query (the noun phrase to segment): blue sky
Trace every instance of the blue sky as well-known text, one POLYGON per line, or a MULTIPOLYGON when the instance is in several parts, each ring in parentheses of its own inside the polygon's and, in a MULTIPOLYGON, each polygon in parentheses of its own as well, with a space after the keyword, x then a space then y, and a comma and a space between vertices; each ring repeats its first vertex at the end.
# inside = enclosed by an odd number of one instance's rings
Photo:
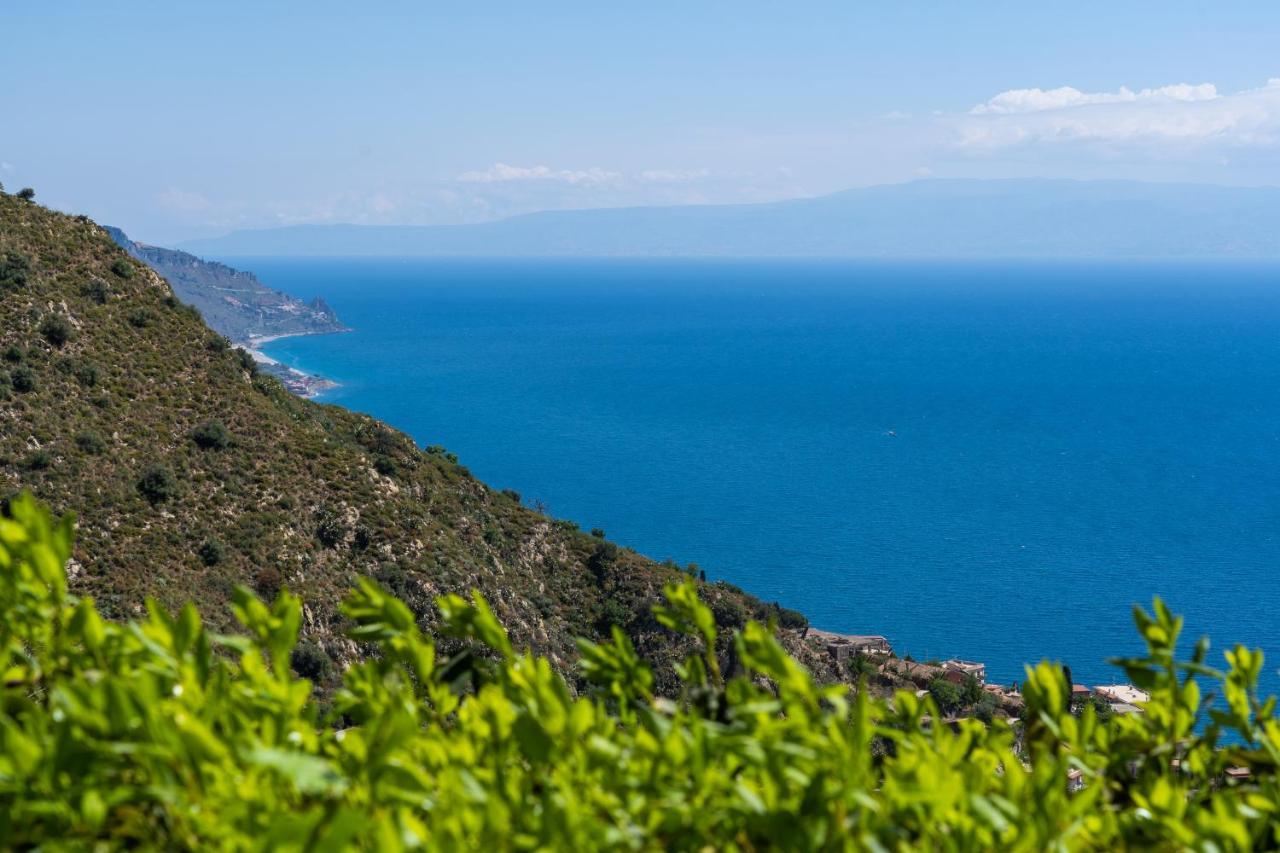
POLYGON ((162 243, 241 228, 312 222, 461 223, 545 208, 770 200, 928 176, 1124 178, 1280 185, 1280 4, 1270 3, 539 3, 56 3, 7 0, 0 20, 0 180, 9 188, 33 185, 44 202, 122 226, 139 239, 162 243))

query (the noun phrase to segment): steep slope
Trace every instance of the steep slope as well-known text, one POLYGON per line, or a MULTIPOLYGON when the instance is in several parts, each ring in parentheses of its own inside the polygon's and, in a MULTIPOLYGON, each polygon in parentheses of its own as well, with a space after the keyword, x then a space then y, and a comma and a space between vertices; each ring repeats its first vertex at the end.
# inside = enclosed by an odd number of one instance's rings
POLYGON ((319 296, 308 303, 297 298, 265 287, 252 273, 231 268, 223 264, 204 260, 184 252, 133 242, 118 228, 106 227, 113 240, 135 258, 144 262, 168 281, 178 299, 198 310, 207 324, 234 342, 245 343, 256 337, 337 332, 345 329, 332 309, 319 296))
MULTIPOLYGON (((434 595, 481 589, 518 644, 548 655, 569 673, 576 636, 598 636, 619 623, 672 684, 673 641, 649 614, 662 584, 677 572, 521 506, 517 496, 488 489, 441 449, 420 450, 405 436, 366 416, 293 397, 179 301, 161 276, 126 254, 100 226, 0 193, 0 491, 30 490, 57 510, 78 512, 79 530, 72 584, 117 618, 139 612, 147 595, 173 606, 194 599, 211 616, 224 615, 233 585, 246 582, 269 596, 284 584, 305 598, 305 627, 317 668, 358 652, 338 635, 337 603, 356 575, 371 575, 409 601, 427 627, 434 621, 434 595)), ((724 584, 710 584, 704 593, 724 626, 780 612, 724 584)), ((826 661, 786 631, 787 642, 827 678, 826 661)))
POLYGON ((308 226, 237 232, 223 237, 189 242, 183 246, 206 256, 270 254, 321 255, 701 256, 888 257, 1275 257, 1280 254, 1280 188, 1100 181, 1032 180, 928 180, 856 189, 815 198, 759 204, 547 211, 484 224, 446 227, 308 226))

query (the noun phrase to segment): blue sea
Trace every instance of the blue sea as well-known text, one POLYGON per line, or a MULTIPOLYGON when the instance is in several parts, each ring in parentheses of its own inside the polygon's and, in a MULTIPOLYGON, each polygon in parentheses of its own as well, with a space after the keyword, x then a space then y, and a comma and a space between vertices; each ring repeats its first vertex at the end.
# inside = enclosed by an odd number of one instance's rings
POLYGON ((633 260, 320 260, 229 259, 280 290, 328 299, 354 333, 280 340, 265 348, 275 358, 342 383, 325 400, 379 416, 425 444, 445 444, 479 477, 660 560, 670 557, 806 613, 819 628, 886 635, 900 654, 984 660, 993 681, 1020 680, 1024 662, 1050 657, 1070 664, 1078 681, 1097 683, 1122 677, 1105 659, 1138 650, 1130 609, 1159 595, 1187 619, 1187 635, 1211 634, 1215 652, 1239 641, 1268 651, 1266 688, 1280 691, 1280 585, 1280 266, 1239 263, 961 263, 633 260))

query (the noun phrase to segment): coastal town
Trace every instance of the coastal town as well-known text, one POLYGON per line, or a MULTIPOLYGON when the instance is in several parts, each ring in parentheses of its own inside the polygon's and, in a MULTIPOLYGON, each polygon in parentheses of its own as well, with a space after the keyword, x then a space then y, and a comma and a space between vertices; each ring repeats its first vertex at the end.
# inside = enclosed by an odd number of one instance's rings
MULTIPOLYGON (((1010 718, 1019 718, 1025 705, 1016 683, 1008 685, 988 683, 985 663, 958 659, 919 662, 909 656, 899 657, 886 637, 879 635, 860 635, 844 634, 809 628, 804 639, 827 653, 841 670, 881 677, 899 683, 905 681, 916 684, 919 697, 939 692, 937 685, 944 683, 959 688, 969 684, 990 698, 983 702, 970 703, 974 709, 984 707, 1010 718)), ((1075 683, 1071 685, 1072 708, 1081 708, 1090 703, 1101 713, 1128 714, 1143 713, 1142 706, 1151 699, 1149 694, 1131 684, 1121 683, 1090 685, 1075 683)), ((968 716, 984 716, 980 713, 967 714, 958 709, 942 708, 949 723, 968 716)))

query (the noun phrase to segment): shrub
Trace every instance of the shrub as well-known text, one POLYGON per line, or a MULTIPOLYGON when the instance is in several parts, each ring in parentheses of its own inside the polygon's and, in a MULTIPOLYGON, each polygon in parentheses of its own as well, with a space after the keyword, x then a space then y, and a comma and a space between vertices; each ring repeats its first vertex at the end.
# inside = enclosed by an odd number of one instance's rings
POLYGON ((76 366, 75 375, 78 381, 86 388, 93 387, 98 383, 100 376, 99 370, 97 366, 91 362, 82 362, 76 366))
POLYGON ((26 467, 31 470, 36 471, 48 469, 52 464, 53 458, 48 451, 42 449, 36 451, 29 456, 26 461, 26 467))
POLYGON ((206 341, 206 347, 210 352, 217 353, 221 353, 227 351, 230 347, 230 343, 226 337, 218 334, 213 334, 206 341))
POLYGON ((954 713, 959 711, 963 704, 961 687, 942 677, 934 678, 929 684, 928 692, 941 711, 945 713, 954 713))
POLYGON ((134 270, 129 261, 124 258, 117 258, 110 266, 111 272, 121 279, 130 279, 134 274, 134 270))
POLYGON ((205 566, 211 567, 221 562, 224 557, 224 547, 217 539, 209 538, 204 541, 199 547, 197 551, 197 555, 205 566))
POLYGON ((97 455, 103 453, 106 448, 106 440, 98 433, 90 431, 78 434, 75 439, 76 446, 84 452, 93 455, 97 455))
POLYGON ((36 375, 32 369, 26 366, 19 366, 12 371, 10 377, 10 382, 14 390, 21 393, 27 393, 35 391, 38 385, 36 375))
POLYGON ((192 431, 192 438, 197 445, 203 449, 222 450, 231 445, 231 438, 227 429, 220 421, 210 420, 199 425, 192 431))
POLYGON ((48 314, 39 326, 39 332, 52 347, 60 348, 70 341, 74 333, 73 329, 68 319, 60 314, 48 314))
POLYGON ((391 477, 397 473, 397 467, 393 459, 384 455, 377 455, 374 460, 374 468, 380 475, 391 477))
POLYGON ((25 187, 18 190, 15 194, 18 198, 29 202, 34 200, 35 192, 33 188, 29 187, 25 187))
POLYGON ((600 528, 592 528, 590 531, 590 535, 594 538, 601 539, 606 539, 606 534, 604 530, 600 528))
POLYGON ((519 505, 522 501, 521 493, 511 488, 506 488, 501 491, 503 495, 515 503, 519 505))
POLYGON ((105 304, 108 300, 110 293, 108 286, 105 282, 100 279, 94 279, 84 285, 82 290, 83 294, 92 301, 98 304, 105 304))
POLYGON ((72 519, 56 522, 25 495, 8 503, 12 521, 0 526, 0 645, 7 666, 0 691, 0 817, 9 848, 264 849, 509 849, 520 845, 548 849, 1222 850, 1271 849, 1280 835, 1280 732, 1273 701, 1257 694, 1263 654, 1239 645, 1226 651, 1221 672, 1209 666, 1206 641, 1185 661, 1176 657, 1182 623, 1157 600, 1154 613, 1134 612, 1147 652, 1119 663, 1151 696, 1143 714, 1121 715, 1103 725, 1090 709, 1077 719, 1064 709, 1071 688, 1058 665, 1029 666, 1022 691, 1029 712, 1021 732, 1002 720, 939 725, 936 701, 902 690, 890 701, 819 684, 754 621, 722 640, 691 582, 668 586, 654 617, 687 644, 676 695, 660 700, 653 695, 654 675, 621 630, 607 644, 580 642, 582 691, 572 691, 545 659, 517 652, 482 596, 437 598, 438 629, 457 653, 446 653, 421 631, 407 607, 364 578, 342 606, 352 640, 366 646, 370 656, 342 671, 329 713, 291 669, 328 679, 322 650, 298 639, 302 603, 286 592, 267 604, 240 588, 232 601, 241 636, 214 635, 190 603, 177 615, 154 603, 141 623, 105 621, 91 600, 68 596, 63 567, 72 554, 72 519), (736 673, 726 676, 715 650, 733 647, 736 673), (1068 790, 1068 772, 1079 775, 1083 790, 1068 790))
POLYGON ((618 547, 611 542, 601 541, 595 547, 592 553, 588 558, 587 565, 589 569, 598 581, 602 581, 608 569, 615 563, 619 555, 618 547))
POLYGON ((137 489, 144 499, 154 506, 173 498, 177 493, 177 482, 172 472, 165 466, 158 464, 153 464, 143 471, 137 482, 137 489))
POLYGON ((16 345, 11 345, 4 351, 4 359, 11 363, 19 363, 23 361, 25 357, 23 350, 16 345))
POLYGON ((30 260, 26 255, 20 252, 9 250, 0 255, 0 291, 8 290, 15 291, 23 288, 27 283, 30 270, 30 260))
POLYGON ((259 369, 258 364, 251 353, 242 348, 237 348, 236 353, 240 368, 245 371, 252 377, 256 377, 259 369))
POLYGON ((799 611, 781 606, 781 605, 775 601, 772 607, 778 622, 779 626, 792 630, 803 630, 809 626, 809 621, 807 617, 799 611))
POLYGON ((154 312, 146 308, 138 308, 129 313, 127 318, 129 323, 137 328, 144 328, 154 323, 156 316, 154 312))
POLYGON ((316 526, 316 536, 319 542, 326 548, 334 549, 345 541, 348 532, 341 519, 338 515, 326 512, 321 515, 316 526))
POLYGON ((323 683, 331 679, 334 667, 332 660, 322 648, 313 642, 303 641, 293 651, 290 658, 290 663, 294 672, 299 676, 315 683, 323 683))

